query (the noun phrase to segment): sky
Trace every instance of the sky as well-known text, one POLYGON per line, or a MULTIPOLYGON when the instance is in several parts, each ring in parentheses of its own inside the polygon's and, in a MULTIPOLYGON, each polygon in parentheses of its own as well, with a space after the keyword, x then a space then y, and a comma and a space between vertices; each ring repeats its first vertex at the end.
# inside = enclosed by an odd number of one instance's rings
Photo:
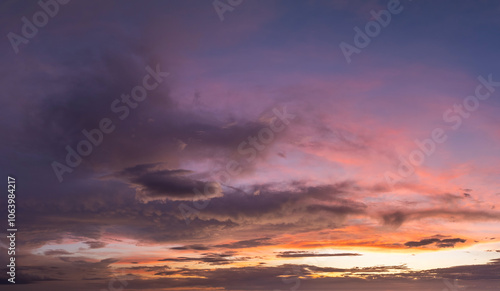
POLYGON ((500 28, 500 5, 499 1, 364 0, 246 0, 98 1, 58 0, 24 1, 4 0, 0 5, 0 42, 1 128, 0 161, 4 192, 1 202, 0 261, 6 266, 15 257, 15 277, 5 266, 0 278, 1 290, 235 290, 286 290, 393 291, 397 290, 476 291, 500 290, 500 65, 498 32, 500 28), (15 204, 15 231, 7 224, 10 205, 15 204), (9 252, 11 234, 15 232, 15 256, 9 252))

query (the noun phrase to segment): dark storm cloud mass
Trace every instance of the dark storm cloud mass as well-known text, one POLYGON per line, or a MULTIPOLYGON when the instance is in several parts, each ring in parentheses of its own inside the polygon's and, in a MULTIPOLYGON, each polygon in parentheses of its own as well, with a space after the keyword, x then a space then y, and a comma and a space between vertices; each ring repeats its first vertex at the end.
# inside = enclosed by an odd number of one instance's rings
POLYGON ((236 150, 240 143, 266 125, 263 121, 238 116, 232 113, 211 112, 203 108, 181 106, 170 95, 170 79, 166 79, 155 89, 149 92, 146 100, 137 103, 136 107, 129 108, 129 114, 123 119, 112 108, 113 102, 121 100, 123 95, 129 94, 134 86, 140 84, 147 73, 146 67, 160 67, 162 71, 168 71, 170 62, 165 60, 171 55, 163 51, 159 52, 144 45, 147 36, 113 30, 113 38, 105 42, 94 42, 90 46, 83 38, 88 37, 86 29, 92 28, 93 23, 82 23, 76 34, 82 36, 82 45, 71 49, 61 47, 62 51, 57 58, 40 51, 40 59, 20 76, 19 84, 4 84, 10 88, 22 88, 23 83, 39 84, 35 91, 19 96, 20 101, 26 105, 11 107, 21 121, 12 125, 7 119, 3 126, 7 132, 16 132, 15 139, 10 138, 2 145, 19 155, 18 159, 29 161, 38 156, 45 164, 55 160, 63 164, 67 153, 66 146, 75 149, 79 141, 84 140, 83 130, 97 129, 102 118, 110 118, 116 128, 113 132, 104 135, 102 143, 94 148, 90 156, 84 158, 82 164, 71 173, 63 175, 65 179, 86 174, 94 174, 104 168, 116 171, 139 164, 163 161, 168 161, 170 169, 175 167, 181 157, 186 159, 217 158, 223 160, 236 150), (26 95, 37 95, 30 100, 26 95))
POLYGON ((85 139, 82 130, 90 131, 97 128, 102 118, 110 118, 116 128, 113 132, 104 135, 102 143, 94 148, 90 156, 83 159, 83 163, 75 170, 78 174, 82 169, 106 167, 117 170, 137 164, 163 160, 175 165, 180 153, 188 159, 198 158, 217 157, 223 158, 237 149, 238 145, 249 136, 254 134, 265 125, 260 122, 238 120, 230 127, 226 126, 233 117, 227 116, 226 121, 213 114, 181 109, 168 95, 168 85, 166 81, 149 95, 147 99, 133 108, 125 119, 120 120, 120 116, 112 111, 111 104, 124 94, 128 94, 133 86, 139 83, 147 73, 143 68, 149 65, 144 59, 140 65, 126 57, 127 52, 108 56, 109 52, 102 52, 104 61, 83 55, 84 59, 89 58, 85 68, 79 68, 86 73, 73 72, 64 84, 64 91, 56 94, 48 93, 40 99, 39 104, 33 104, 32 114, 23 114, 25 118, 22 139, 18 141, 29 152, 46 155, 60 162, 64 162, 67 152, 65 147, 69 146, 74 149, 80 141, 85 139))
MULTIPOLYGON (((68 145, 74 148, 79 141, 85 138, 82 133, 83 129, 90 130, 98 127, 99 120, 103 118, 110 118, 117 129, 116 131, 104 136, 103 144, 93 154, 102 157, 104 152, 108 154, 113 154, 109 149, 111 144, 115 146, 126 138, 129 139, 131 135, 130 125, 144 122, 145 112, 148 106, 154 105, 169 108, 173 107, 170 98, 159 89, 151 94, 137 109, 131 112, 127 119, 121 121, 116 113, 111 111, 111 104, 124 94, 128 94, 133 86, 140 83, 143 76, 147 74, 145 70, 148 57, 140 58, 140 63, 130 60, 128 50, 123 48, 124 52, 116 52, 112 54, 105 50, 99 52, 97 58, 85 52, 81 52, 82 61, 86 63, 85 67, 72 68, 71 61, 68 65, 57 64, 61 69, 68 72, 68 76, 59 81, 64 85, 61 93, 43 93, 38 104, 34 104, 33 114, 26 114, 25 129, 24 137, 38 144, 26 143, 31 146, 33 150, 42 151, 59 160, 64 158, 64 147, 68 145)), ((132 149, 137 147, 137 141, 131 145, 122 144, 121 152, 129 155, 133 153, 132 149)))
MULTIPOLYGON (((135 238, 156 241, 181 240, 186 237, 196 237, 210 233, 201 230, 206 227, 235 227, 222 211, 221 219, 196 220, 190 229, 186 228, 176 204, 150 204, 146 206, 137 203, 126 189, 108 180, 99 185, 85 178, 106 173, 103 168, 114 170, 118 178, 139 191, 139 198, 169 198, 173 200, 193 200, 193 187, 205 187, 206 182, 187 176, 193 171, 185 170, 154 170, 150 161, 168 161, 168 166, 174 169, 180 154, 189 159, 218 156, 225 157, 236 149, 239 143, 265 126, 264 122, 243 120, 234 123, 231 114, 221 120, 221 115, 180 109, 168 94, 168 84, 164 83, 122 122, 110 110, 110 104, 137 84, 145 74, 145 65, 153 66, 157 60, 156 55, 139 45, 135 46, 128 36, 117 35, 111 48, 99 47, 92 51, 81 48, 67 56, 63 54, 58 62, 51 59, 44 60, 57 69, 60 75, 47 77, 51 87, 55 79, 60 87, 54 92, 40 88, 37 99, 30 102, 19 114, 24 119, 17 139, 13 144, 5 143, 13 149, 20 168, 18 172, 31 173, 35 180, 31 185, 25 185, 27 193, 21 204, 26 214, 20 218, 26 222, 23 244, 33 247, 42 245, 47 242, 61 240, 67 233, 83 239, 99 239, 103 228, 112 227, 113 231, 135 238), (66 153, 64 148, 68 145, 73 147, 84 137, 80 131, 96 128, 99 120, 104 117, 115 118, 117 129, 104 137, 103 143, 68 176, 69 181, 59 184, 50 170, 50 163, 53 159, 63 162, 66 153), (179 140, 186 144, 184 151, 179 152, 179 140), (33 157, 42 160, 38 166, 32 163, 33 157), (227 126, 229 120, 235 124, 227 126)), ((38 78, 43 70, 35 65, 32 74, 28 73, 23 77, 25 82, 38 78)), ((220 196, 220 189, 207 199, 220 196)), ((92 248, 102 244, 88 244, 92 248)))

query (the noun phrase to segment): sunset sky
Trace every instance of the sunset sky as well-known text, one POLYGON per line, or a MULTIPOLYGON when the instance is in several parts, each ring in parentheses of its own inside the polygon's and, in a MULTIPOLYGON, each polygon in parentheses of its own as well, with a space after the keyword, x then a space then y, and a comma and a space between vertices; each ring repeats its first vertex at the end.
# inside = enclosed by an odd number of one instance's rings
POLYGON ((7 231, 7 175, 16 178, 16 284, 9 283, 5 270, 1 276, 0 290, 225 290, 305 291, 309 290, 372 291, 428 290, 434 291, 500 291, 500 12, 500 1, 363 0, 246 0, 104 1, 60 0, 24 1, 4 0, 0 5, 1 117, 0 167, 5 190, 1 200, 0 260, 3 266, 9 263, 7 231))

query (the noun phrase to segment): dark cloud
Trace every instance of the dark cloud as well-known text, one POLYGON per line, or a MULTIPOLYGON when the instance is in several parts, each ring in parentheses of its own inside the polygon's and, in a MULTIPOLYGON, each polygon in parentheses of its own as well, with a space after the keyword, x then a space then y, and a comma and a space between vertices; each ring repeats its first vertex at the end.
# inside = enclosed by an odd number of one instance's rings
POLYGON ((455 238, 453 239, 443 239, 435 245, 440 248, 445 248, 452 247, 452 248, 458 243, 465 243, 466 241, 465 239, 455 238))
MULTIPOLYGON (((119 261, 118 259, 110 258, 99 260, 78 256, 65 256, 72 253, 61 250, 50 250, 45 253, 44 256, 32 254, 24 254, 16 255, 16 285, 33 284, 38 287, 40 287, 36 282, 43 282, 47 281, 56 282, 78 281, 83 282, 90 279, 101 280, 106 280, 114 275, 109 268, 110 265, 119 261)), ((25 288, 21 288, 18 290, 30 290, 25 288)), ((52 288, 57 285, 51 285, 52 288)))
POLYGON ((349 268, 340 268, 324 267, 312 266, 308 266, 308 269, 314 272, 336 273, 348 273, 353 274, 374 273, 395 271, 399 272, 411 270, 405 265, 398 265, 396 266, 379 266, 367 267, 359 268, 361 267, 349 268))
POLYGON ((445 193, 445 194, 438 195, 434 198, 436 199, 444 202, 445 203, 457 203, 466 197, 467 197, 466 195, 462 196, 454 194, 449 193, 445 193))
POLYGON ((260 238, 256 239, 246 240, 234 242, 233 243, 225 244, 215 245, 215 247, 224 248, 234 249, 245 248, 249 248, 261 246, 266 245, 270 245, 274 244, 270 242, 271 238, 260 238))
POLYGON ((404 245, 408 247, 417 247, 434 244, 439 248, 445 248, 452 247, 452 248, 458 243, 465 243, 466 241, 465 239, 455 238, 451 239, 447 239, 429 238, 430 239, 425 239, 418 241, 410 241, 405 243, 404 245))
POLYGON ((179 273, 178 271, 162 271, 160 272, 154 273, 155 276, 164 276, 175 275, 179 273))
POLYGON ((407 242, 403 245, 410 247, 417 247, 432 244, 438 242, 440 242, 440 239, 424 239, 420 241, 413 241, 407 242))
POLYGON ((396 211, 396 212, 389 213, 382 215, 382 217, 384 225, 385 225, 397 228, 403 224, 406 221, 407 217, 404 213, 400 211, 396 211))
POLYGON ((400 209, 396 211, 388 213, 384 213, 380 215, 384 225, 385 225, 397 228, 407 221, 423 219, 432 217, 455 221, 459 220, 462 221, 477 221, 500 220, 500 212, 481 210, 473 210, 460 207, 456 207, 455 209, 439 208, 424 209, 420 210, 408 209, 400 209))
POLYGON ((361 256, 361 254, 357 253, 332 253, 334 254, 328 253, 315 253, 304 251, 286 251, 278 254, 277 257, 289 258, 308 257, 327 257, 348 256, 361 256))
POLYGON ((102 248, 106 246, 107 244, 103 242, 97 241, 87 241, 83 243, 87 244, 91 249, 93 249, 102 248))
POLYGON ((200 244, 195 244, 193 245, 189 245, 177 247, 173 247, 169 249, 176 250, 207 250, 211 248, 209 246, 205 246, 200 244))
POLYGON ((207 263, 213 265, 223 265, 239 261, 244 261, 248 259, 247 257, 243 257, 237 256, 237 252, 224 252, 222 253, 208 253, 202 254, 202 257, 195 257, 197 258, 189 257, 184 257, 170 258, 160 259, 159 261, 182 262, 198 262, 207 263))
POLYGON ((179 169, 174 170, 162 169, 158 167, 162 165, 157 164, 149 164, 137 165, 119 172, 115 176, 121 178, 125 178, 133 187, 137 189, 137 198, 146 201, 157 199, 182 200, 193 201, 191 200, 209 199, 222 196, 222 188, 217 182, 205 182, 192 179, 187 176, 191 171, 179 169))
POLYGON ((311 187, 304 186, 299 180, 288 184, 255 185, 246 192, 253 193, 257 191, 260 195, 251 195, 238 191, 228 193, 222 197, 215 198, 211 200, 207 208, 197 214, 200 219, 232 219, 236 221, 243 221, 249 219, 257 219, 263 222, 276 220, 289 223, 300 220, 304 216, 309 216, 309 219, 316 219, 316 217, 324 215, 332 219, 328 221, 323 220, 325 224, 331 223, 333 225, 345 219, 348 215, 361 214, 365 212, 367 207, 365 204, 354 200, 342 197, 354 192, 354 190, 350 187, 351 183, 342 183, 311 187), (326 203, 318 203, 319 200, 329 201, 326 203))
POLYGON ((404 265, 388 266, 378 266, 358 268, 345 268, 321 267, 310 265, 300 265, 288 264, 277 266, 254 266, 230 268, 208 269, 191 269, 185 268, 164 270, 162 273, 151 270, 157 276, 176 276, 151 280, 129 281, 131 289, 135 286, 143 286, 143 288, 158 288, 162 284, 171 288, 189 288, 194 289, 208 286, 214 288, 224 288, 230 290, 271 290, 299 287, 305 290, 330 290, 332 285, 343 288, 339 290, 351 290, 355 288, 362 290, 386 290, 389 284, 395 284, 405 287, 405 290, 439 290, 447 286, 443 282, 443 278, 467 280, 467 284, 475 285, 478 289, 473 290, 484 290, 479 286, 492 286, 500 281, 498 274, 499 260, 493 260, 490 264, 481 265, 461 266, 423 271, 413 271, 404 265), (336 277, 317 276, 318 273, 330 273, 336 277), (191 276, 190 279, 184 280, 177 276, 191 276))
POLYGON ((137 266, 125 268, 121 268, 121 269, 129 271, 130 270, 139 270, 147 272, 154 272, 163 271, 171 269, 168 265, 162 265, 160 266, 137 266))
POLYGON ((491 260, 488 264, 476 265, 467 265, 436 269, 429 270, 420 272, 420 275, 438 276, 444 278, 456 279, 469 280, 500 280, 500 258, 491 260))
POLYGON ((500 214, 499 212, 480 210, 462 208, 450 210, 450 209, 437 208, 433 209, 414 211, 408 211, 412 219, 418 219, 430 217, 439 217, 447 219, 458 220, 470 221, 489 220, 500 220, 500 214))
POLYGON ((243 240, 225 244, 211 245, 204 245, 200 244, 188 245, 177 247, 169 248, 175 250, 208 250, 214 248, 238 249, 245 248, 259 247, 260 246, 277 244, 272 242, 271 243, 271 238, 257 238, 259 239, 243 240))

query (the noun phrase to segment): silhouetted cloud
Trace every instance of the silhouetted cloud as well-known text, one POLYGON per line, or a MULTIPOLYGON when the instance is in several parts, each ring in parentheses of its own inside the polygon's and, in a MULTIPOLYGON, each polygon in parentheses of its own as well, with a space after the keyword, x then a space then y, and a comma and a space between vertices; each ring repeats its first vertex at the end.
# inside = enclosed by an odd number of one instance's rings
POLYGON ((289 258, 308 257, 328 257, 347 256, 361 256, 361 254, 357 253, 315 253, 304 251, 286 251, 278 254, 277 257, 289 258))
POLYGON ((208 253, 202 254, 202 257, 184 257, 168 258, 157 260, 159 261, 182 262, 200 262, 207 263, 213 265, 222 265, 232 263, 230 262, 244 261, 248 259, 247 257, 243 257, 237 256, 237 252, 224 252, 222 253, 208 253))
POLYGON ((173 247, 169 249, 176 250, 207 250, 211 248, 209 246, 205 246, 200 244, 196 244, 194 245, 189 245, 177 247, 173 247))
POLYGON ((439 248, 445 248, 452 247, 452 248, 458 243, 465 243, 466 241, 465 239, 457 238, 449 239, 445 239, 432 238, 428 239, 423 239, 419 241, 410 241, 405 243, 404 245, 408 247, 417 247, 434 244, 439 248))
POLYGON ((107 244, 103 242, 97 241, 87 241, 83 243, 87 244, 91 249, 93 249, 102 248, 106 246, 107 244))
POLYGON ((116 174, 117 177, 124 178, 137 190, 137 197, 146 201, 164 198, 172 200, 187 200, 189 201, 201 199, 209 199, 222 196, 222 190, 220 185, 215 182, 205 182, 192 179, 187 176, 191 171, 181 169, 173 170, 159 169, 160 164, 144 164, 128 168, 116 174), (209 191, 204 191, 206 187, 209 191))
POLYGON ((270 238, 257 238, 259 239, 244 240, 231 243, 225 244, 216 245, 215 247, 224 248, 234 249, 243 248, 249 248, 256 247, 264 245, 272 245, 271 241, 270 243, 270 238))

